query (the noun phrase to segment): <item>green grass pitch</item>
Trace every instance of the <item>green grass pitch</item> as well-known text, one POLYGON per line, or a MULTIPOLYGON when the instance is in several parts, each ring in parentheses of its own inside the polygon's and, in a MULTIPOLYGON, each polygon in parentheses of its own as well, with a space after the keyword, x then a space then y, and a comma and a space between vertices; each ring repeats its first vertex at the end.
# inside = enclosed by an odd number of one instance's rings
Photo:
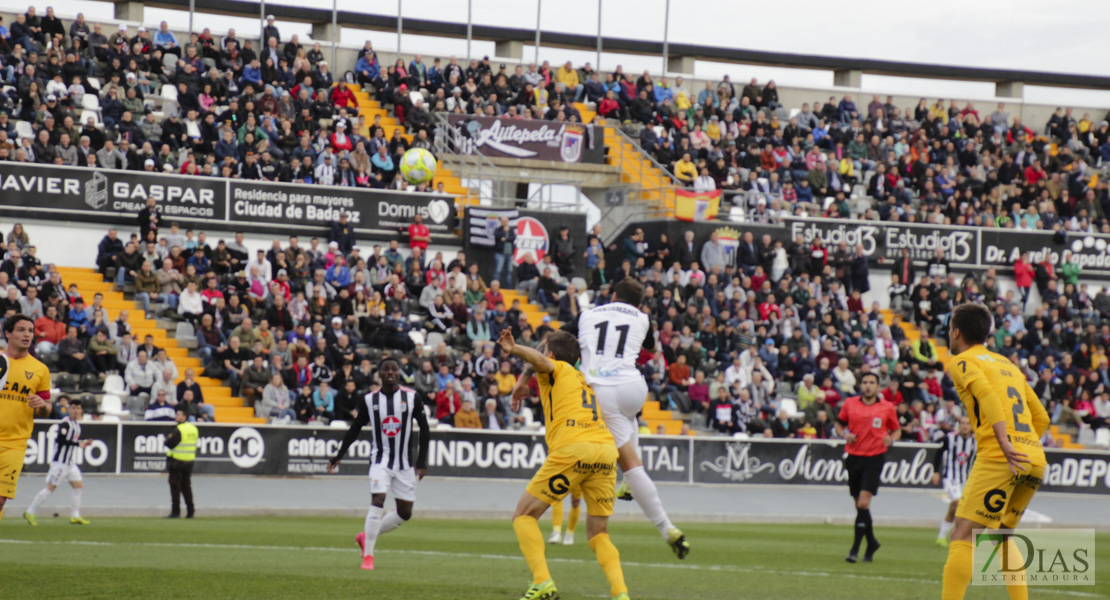
MULTIPOLYGON (((360 519, 300 517, 204 518, 191 521, 152 519, 97 519, 88 527, 70 526, 66 519, 40 518, 40 527, 31 528, 16 515, 8 515, 0 524, 0 583, 4 600, 156 598, 160 600, 261 598, 306 600, 348 598, 477 600, 518 598, 531 581, 508 521, 450 520, 415 520, 379 539, 375 572, 361 572, 359 554, 353 538, 363 525, 360 519)), ((878 527, 876 532, 883 544, 874 564, 846 564, 843 559, 852 534, 848 526, 698 524, 684 527, 694 549, 686 561, 678 561, 651 527, 645 523, 614 522, 610 533, 620 551, 632 599, 787 599, 856 600, 935 599, 940 597, 940 578, 946 551, 933 545, 936 530, 878 527)), ((574 546, 546 546, 551 570, 562 599, 609 598, 608 586, 587 544, 583 521, 574 546)), ((1092 587, 1030 588, 1030 598, 1110 598, 1110 571, 1102 560, 1103 583, 1092 587)), ((1006 599, 1005 588, 972 586, 968 599, 1006 599)), ((1110 535, 1101 534, 1097 543, 1106 549, 1110 535)), ((540 522, 546 536, 550 531, 550 520, 540 522)))

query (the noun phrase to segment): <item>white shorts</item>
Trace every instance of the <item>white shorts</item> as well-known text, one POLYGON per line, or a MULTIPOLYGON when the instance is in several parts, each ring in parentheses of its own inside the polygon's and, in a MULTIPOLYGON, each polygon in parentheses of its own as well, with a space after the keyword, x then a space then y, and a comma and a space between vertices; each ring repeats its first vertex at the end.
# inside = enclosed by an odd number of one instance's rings
POLYGON ((647 384, 642 378, 637 381, 618 385, 591 385, 596 395, 600 412, 615 441, 617 447, 621 448, 630 441, 638 445, 638 429, 637 414, 641 412, 647 398, 648 392, 647 384))
POLYGON ((49 485, 57 486, 64 482, 74 483, 84 481, 79 466, 75 464, 70 465, 61 463, 52 463, 46 477, 46 483, 49 485))
POLYGON ((948 497, 950 502, 955 502, 960 500, 963 494, 963 483, 945 478, 942 482, 943 488, 948 497))
POLYGON ((381 465, 373 464, 370 469, 369 474, 372 495, 392 493, 394 499, 411 502, 415 502, 415 488, 416 478, 415 469, 394 470, 381 465))

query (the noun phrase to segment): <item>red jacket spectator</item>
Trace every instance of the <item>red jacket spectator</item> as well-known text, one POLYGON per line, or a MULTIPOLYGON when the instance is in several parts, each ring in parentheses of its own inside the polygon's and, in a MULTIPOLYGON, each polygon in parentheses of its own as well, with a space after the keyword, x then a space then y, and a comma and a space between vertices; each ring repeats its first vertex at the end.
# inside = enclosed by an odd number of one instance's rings
POLYGON ((409 226, 408 231, 410 239, 410 249, 419 247, 423 250, 427 250, 428 246, 428 241, 430 233, 428 227, 421 222, 415 222, 409 226))
POLYGON ((436 398, 436 418, 441 421, 447 416, 453 415, 457 413, 461 410, 461 396, 454 390, 449 391, 446 389, 437 393, 436 398))
POLYGON ((607 97, 602 99, 599 105, 599 112, 602 116, 607 118, 611 116, 620 117, 620 107, 618 102, 614 99, 612 99, 607 97))
POLYGON ((1029 288, 1032 286, 1035 274, 1033 266, 1020 257, 1014 266, 1015 281, 1018 288, 1029 288))
POLYGON ((1034 186, 1041 180, 1046 178, 1046 174, 1042 168, 1037 168, 1040 166, 1036 163, 1026 168, 1024 172, 1024 177, 1029 186, 1034 186))
POLYGON ((350 136, 343 134, 341 135, 338 131, 330 135, 329 142, 333 151, 338 152, 342 150, 353 151, 353 144, 350 136))
POLYGON ((331 95, 331 99, 336 109, 347 107, 357 107, 356 97, 352 91, 344 84, 339 84, 334 87, 331 95))
POLYGON ((66 326, 64 322, 60 321, 56 321, 46 316, 41 316, 35 322, 35 332, 37 341, 46 341, 56 345, 66 336, 66 326))
POLYGON ((502 294, 500 291, 495 291, 491 288, 487 290, 484 296, 489 310, 496 309, 497 305, 505 302, 502 294))

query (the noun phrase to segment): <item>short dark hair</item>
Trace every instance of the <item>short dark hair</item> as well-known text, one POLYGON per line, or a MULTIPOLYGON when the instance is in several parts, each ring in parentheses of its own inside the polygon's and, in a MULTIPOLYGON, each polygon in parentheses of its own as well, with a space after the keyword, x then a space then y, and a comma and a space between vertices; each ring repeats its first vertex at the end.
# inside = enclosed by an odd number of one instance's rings
POLYGON ((869 372, 863 374, 860 379, 860 380, 862 384, 862 379, 871 376, 869 377, 874 377, 876 381, 876 385, 880 383, 879 375, 873 372, 869 372))
POLYGON ((571 334, 560 330, 551 332, 546 338, 547 349, 551 352, 555 359, 561 361, 574 365, 580 360, 580 347, 577 338, 571 334))
POLYGON ((644 286, 634 278, 626 277, 617 283, 614 289, 614 293, 617 301, 639 307, 643 296, 644 286))
POLYGON ((963 339, 968 343, 973 345, 984 343, 990 333, 993 322, 992 316, 985 305, 977 303, 966 303, 956 306, 952 313, 950 324, 950 328, 959 330, 963 339))
POLYGON ((4 330, 5 335, 11 334, 14 330, 17 324, 21 321, 26 321, 30 323, 34 326, 34 321, 30 316, 18 313, 8 318, 4 321, 3 332, 4 330))

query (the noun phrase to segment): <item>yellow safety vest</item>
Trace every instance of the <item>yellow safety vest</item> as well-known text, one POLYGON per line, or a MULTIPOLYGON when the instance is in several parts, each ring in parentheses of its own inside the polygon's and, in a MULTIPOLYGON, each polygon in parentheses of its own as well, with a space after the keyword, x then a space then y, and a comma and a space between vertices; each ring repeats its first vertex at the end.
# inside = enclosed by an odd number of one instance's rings
POLYGON ((176 447, 168 450, 167 456, 176 460, 183 461, 194 461, 196 456, 197 441, 199 437, 199 432, 196 426, 188 422, 177 424, 178 431, 181 433, 181 440, 176 447))

